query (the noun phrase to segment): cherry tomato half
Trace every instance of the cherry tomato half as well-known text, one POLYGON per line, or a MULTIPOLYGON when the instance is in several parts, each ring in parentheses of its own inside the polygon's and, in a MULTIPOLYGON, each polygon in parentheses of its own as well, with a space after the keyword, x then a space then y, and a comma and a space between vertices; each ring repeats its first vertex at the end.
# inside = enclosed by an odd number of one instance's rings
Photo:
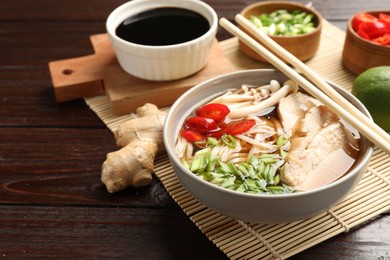
POLYGON ((252 128, 256 123, 256 121, 252 119, 248 120, 244 120, 234 125, 232 128, 227 130, 227 134, 233 135, 233 136, 244 133, 245 132, 252 128))
POLYGON ((363 22, 374 21, 378 19, 374 16, 370 14, 366 13, 359 13, 355 15, 352 20, 352 26, 355 31, 357 31, 359 27, 359 25, 363 22))
POLYGON ((223 121, 225 118, 230 112, 229 108, 226 105, 218 103, 210 103, 203 106, 202 106, 196 110, 196 114, 199 116, 213 119, 217 122, 223 121))
POLYGON ((187 140, 187 141, 191 143, 203 141, 206 141, 206 137, 200 133, 196 131, 192 130, 181 129, 181 136, 187 140))
POLYGON ((201 133, 206 133, 213 130, 217 129, 218 127, 217 123, 213 120, 214 119, 203 117, 197 116, 194 116, 187 118, 185 122, 184 127, 187 129, 195 130, 201 133))

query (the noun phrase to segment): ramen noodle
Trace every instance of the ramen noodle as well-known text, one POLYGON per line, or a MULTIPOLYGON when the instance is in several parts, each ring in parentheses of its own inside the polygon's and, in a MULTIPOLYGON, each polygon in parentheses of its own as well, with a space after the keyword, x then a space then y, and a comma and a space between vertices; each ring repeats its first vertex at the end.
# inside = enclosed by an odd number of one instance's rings
POLYGON ((273 79, 269 84, 258 86, 244 84, 239 88, 222 93, 194 110, 185 120, 180 130, 175 147, 176 153, 185 167, 200 178, 224 188, 246 193, 265 194, 283 194, 311 190, 329 184, 347 173, 353 164, 358 152, 358 133, 345 124, 337 115, 314 98, 301 91, 293 81, 289 80, 281 84, 273 79))

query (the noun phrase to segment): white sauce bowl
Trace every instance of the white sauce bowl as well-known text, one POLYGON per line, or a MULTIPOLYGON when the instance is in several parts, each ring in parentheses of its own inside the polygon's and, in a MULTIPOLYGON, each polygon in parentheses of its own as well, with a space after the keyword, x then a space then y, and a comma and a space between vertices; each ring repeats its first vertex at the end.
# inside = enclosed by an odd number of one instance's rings
POLYGON ((122 68, 127 72, 137 77, 148 80, 161 81, 180 79, 191 75, 202 69, 208 62, 211 49, 217 31, 218 19, 216 12, 208 5, 201 1, 195 0, 133 0, 122 5, 115 9, 109 16, 106 22, 106 28, 114 49, 117 58, 122 68), (151 9, 161 8, 162 7, 171 7, 187 9, 194 11, 205 17, 210 25, 210 29, 203 35, 193 40, 178 44, 159 46, 153 46, 137 44, 126 41, 117 36, 115 32, 117 28, 126 18, 151 9))

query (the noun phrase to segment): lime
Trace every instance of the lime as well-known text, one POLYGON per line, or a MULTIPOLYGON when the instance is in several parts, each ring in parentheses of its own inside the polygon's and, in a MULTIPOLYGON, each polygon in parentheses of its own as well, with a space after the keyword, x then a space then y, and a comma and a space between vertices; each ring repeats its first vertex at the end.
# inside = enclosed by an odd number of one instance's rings
POLYGON ((355 80, 353 84, 352 93, 355 96, 363 103, 372 116, 375 123, 388 132, 390 131, 390 66, 379 66, 367 70, 361 73, 355 80))

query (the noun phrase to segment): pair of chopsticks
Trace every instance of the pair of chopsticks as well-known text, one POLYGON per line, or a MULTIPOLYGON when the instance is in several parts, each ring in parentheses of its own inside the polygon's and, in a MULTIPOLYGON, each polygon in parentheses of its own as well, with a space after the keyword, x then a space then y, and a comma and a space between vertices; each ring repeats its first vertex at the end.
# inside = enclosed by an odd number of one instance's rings
POLYGON ((372 121, 359 110, 343 97, 316 73, 297 58, 271 39, 270 37, 260 30, 247 19, 238 13, 235 18, 236 22, 251 33, 263 44, 275 53, 281 56, 310 80, 310 81, 303 77, 297 72, 282 61, 280 59, 243 31, 224 18, 220 18, 220 25, 250 47, 283 73, 288 77, 296 82, 311 95, 333 110, 337 115, 353 127, 369 140, 388 154, 390 154, 390 135, 372 121))

